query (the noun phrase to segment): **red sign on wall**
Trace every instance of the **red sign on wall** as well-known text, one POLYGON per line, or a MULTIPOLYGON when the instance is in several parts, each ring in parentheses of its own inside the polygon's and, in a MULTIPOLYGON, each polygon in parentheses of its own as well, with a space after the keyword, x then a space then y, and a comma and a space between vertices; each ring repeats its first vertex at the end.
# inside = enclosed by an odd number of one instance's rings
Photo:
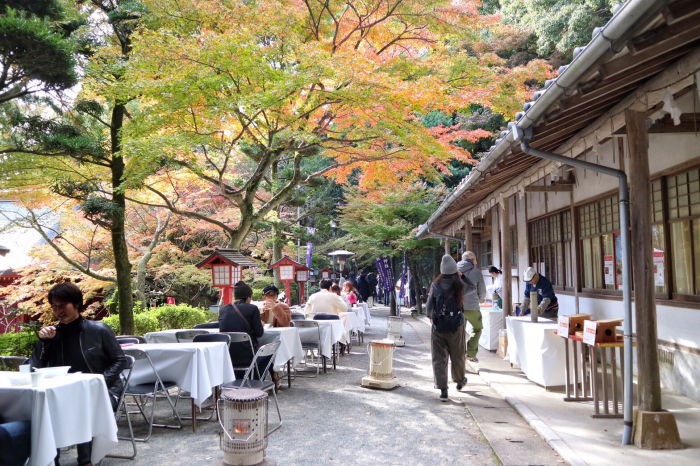
POLYGON ((172 305, 170 304, 174 305, 175 304, 175 300, 174 297, 167 297, 167 304, 172 305))

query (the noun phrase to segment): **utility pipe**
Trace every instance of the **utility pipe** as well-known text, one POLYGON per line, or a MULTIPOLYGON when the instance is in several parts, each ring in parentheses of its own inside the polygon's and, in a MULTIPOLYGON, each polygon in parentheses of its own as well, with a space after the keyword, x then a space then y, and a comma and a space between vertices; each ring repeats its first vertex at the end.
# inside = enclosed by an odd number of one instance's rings
POLYGON ((440 238, 458 241, 462 244, 462 249, 464 249, 464 241, 466 241, 462 238, 446 235, 430 231, 432 230, 429 227, 425 233, 426 234, 432 235, 439 238, 440 238))
POLYGON ((633 385, 632 381, 633 369, 632 322, 631 289, 632 290, 629 221, 629 193, 627 183, 627 176, 624 171, 533 148, 529 146, 533 133, 532 126, 525 129, 516 126, 517 136, 521 141, 521 148, 524 153, 537 157, 619 178, 619 206, 622 247, 622 268, 624 323, 623 327, 624 335, 624 402, 623 406, 624 426, 622 445, 627 445, 631 444, 633 421, 633 385))

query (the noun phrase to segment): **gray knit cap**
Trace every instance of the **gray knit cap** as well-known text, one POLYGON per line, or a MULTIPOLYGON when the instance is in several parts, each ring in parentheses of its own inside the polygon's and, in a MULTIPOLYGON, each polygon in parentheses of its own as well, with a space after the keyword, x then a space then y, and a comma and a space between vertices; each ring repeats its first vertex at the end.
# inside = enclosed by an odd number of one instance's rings
POLYGON ((446 254, 442 258, 440 269, 440 273, 447 275, 454 274, 458 272, 457 264, 451 256, 446 254))

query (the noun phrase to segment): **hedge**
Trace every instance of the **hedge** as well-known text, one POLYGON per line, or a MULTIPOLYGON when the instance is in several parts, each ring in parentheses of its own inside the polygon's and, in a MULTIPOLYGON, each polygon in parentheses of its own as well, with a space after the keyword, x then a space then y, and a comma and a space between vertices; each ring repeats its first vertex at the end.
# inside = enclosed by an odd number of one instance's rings
MULTIPOLYGON (((146 333, 171 329, 187 329, 192 328, 197 324, 208 322, 215 314, 203 309, 182 304, 178 305, 167 305, 145 310, 139 309, 134 311, 134 331, 136 335, 145 335, 146 333)), ((102 320, 117 334, 121 334, 118 315, 112 315, 102 320)))
POLYGON ((0 355, 7 356, 19 356, 30 357, 38 340, 38 338, 34 332, 18 332, 16 333, 10 333, 0 334, 0 355))

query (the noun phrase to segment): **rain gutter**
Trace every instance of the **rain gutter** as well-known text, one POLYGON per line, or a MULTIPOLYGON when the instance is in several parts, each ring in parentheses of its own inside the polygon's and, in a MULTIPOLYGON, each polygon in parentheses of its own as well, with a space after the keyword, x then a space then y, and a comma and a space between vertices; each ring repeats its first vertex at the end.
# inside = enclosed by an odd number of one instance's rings
POLYGON ((516 126, 524 130, 532 126, 543 117, 551 106, 567 95, 567 90, 573 86, 589 71, 591 67, 607 53, 611 51, 611 43, 619 39, 653 7, 667 3, 656 0, 630 0, 616 11, 614 15, 604 27, 595 29, 593 38, 587 46, 574 50, 575 59, 568 65, 560 67, 558 78, 545 82, 545 89, 535 93, 533 101, 525 103, 524 110, 516 115, 517 122, 508 123, 508 131, 503 131, 486 156, 464 180, 448 196, 439 207, 420 228, 416 236, 421 238, 437 234, 431 230, 438 218, 459 198, 478 183, 490 170, 511 149, 511 143, 517 141, 513 130, 516 126))

